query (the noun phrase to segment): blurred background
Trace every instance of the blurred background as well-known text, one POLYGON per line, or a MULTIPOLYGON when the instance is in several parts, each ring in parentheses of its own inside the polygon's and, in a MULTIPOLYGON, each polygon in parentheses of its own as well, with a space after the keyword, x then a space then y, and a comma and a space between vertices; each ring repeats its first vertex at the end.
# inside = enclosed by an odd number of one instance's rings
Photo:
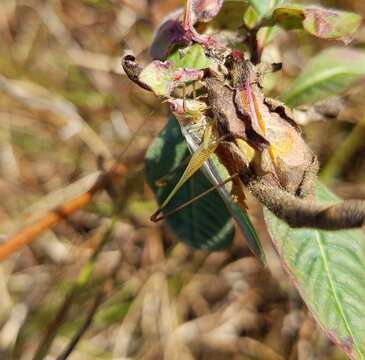
MULTIPOLYGON (((29 223, 42 217, 50 209, 88 191, 100 173, 114 160, 119 160, 125 168, 104 191, 98 192, 87 204, 0 264, 0 359, 174 359, 346 359, 344 355, 332 345, 317 327, 283 270, 269 240, 262 217, 261 207, 250 199, 250 215, 265 245, 270 264, 266 270, 251 254, 238 232, 234 244, 228 250, 212 253, 193 250, 178 241, 165 225, 150 223, 149 217, 156 207, 153 195, 144 181, 143 164, 145 150, 166 123, 167 108, 152 95, 133 84, 121 70, 120 60, 124 50, 131 49, 141 61, 146 63, 154 29, 167 14, 183 3, 176 0, 0 0, 0 242, 29 223)), ((346 96, 346 106, 337 120, 310 123, 304 130, 308 142, 318 154, 333 189, 344 197, 365 198, 364 116, 365 112, 365 89, 361 83, 346 96)), ((274 94, 282 91, 314 53, 328 44, 301 34, 282 32, 272 52, 284 63, 284 70, 269 89, 274 94)), ((324 4, 354 11, 365 16, 365 2, 352 0, 328 1, 324 4)), ((356 35, 356 47, 365 47, 365 28, 356 35)))

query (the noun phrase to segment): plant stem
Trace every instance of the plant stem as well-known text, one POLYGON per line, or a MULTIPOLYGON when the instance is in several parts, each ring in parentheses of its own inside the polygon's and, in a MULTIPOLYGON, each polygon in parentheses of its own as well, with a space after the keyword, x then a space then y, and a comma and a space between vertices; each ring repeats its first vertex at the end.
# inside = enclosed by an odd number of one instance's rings
POLYGON ((320 178, 323 182, 328 184, 341 174, 346 164, 351 158, 360 146, 364 145, 365 127, 365 114, 360 121, 355 126, 342 144, 336 151, 324 167, 320 174, 320 178))

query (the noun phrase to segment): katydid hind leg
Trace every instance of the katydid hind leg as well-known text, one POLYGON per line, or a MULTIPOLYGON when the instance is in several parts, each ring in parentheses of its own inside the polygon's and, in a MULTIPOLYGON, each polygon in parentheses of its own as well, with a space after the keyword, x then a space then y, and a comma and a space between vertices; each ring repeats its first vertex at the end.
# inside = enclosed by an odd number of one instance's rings
POLYGON ((223 186, 229 182, 234 181, 238 174, 236 173, 225 180, 211 187, 205 191, 186 202, 180 205, 176 208, 163 215, 160 215, 161 211, 159 210, 154 213, 151 217, 151 221, 157 222, 181 210, 210 193, 211 192, 223 186))
POLYGON ((208 160, 209 156, 215 151, 218 144, 216 141, 211 139, 212 134, 208 127, 205 131, 204 134, 202 143, 199 147, 193 154, 184 172, 178 182, 170 193, 166 199, 156 212, 152 215, 152 219, 156 217, 171 200, 180 188, 203 166, 204 162, 208 160))

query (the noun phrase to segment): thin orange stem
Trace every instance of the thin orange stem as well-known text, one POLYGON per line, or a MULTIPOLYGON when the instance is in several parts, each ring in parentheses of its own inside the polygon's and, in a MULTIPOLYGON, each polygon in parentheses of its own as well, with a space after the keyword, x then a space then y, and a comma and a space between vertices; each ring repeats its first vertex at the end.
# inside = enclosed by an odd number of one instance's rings
POLYGON ((123 165, 118 165, 113 167, 107 172, 101 175, 92 188, 86 192, 70 200, 66 203, 55 209, 48 212, 38 220, 26 226, 16 233, 8 238, 8 239, 5 243, 0 245, 0 261, 4 260, 21 248, 30 243, 46 230, 50 229, 59 223, 64 219, 68 217, 88 204, 92 199, 95 193, 103 189, 106 184, 108 179, 112 177, 125 175, 126 169, 123 165))

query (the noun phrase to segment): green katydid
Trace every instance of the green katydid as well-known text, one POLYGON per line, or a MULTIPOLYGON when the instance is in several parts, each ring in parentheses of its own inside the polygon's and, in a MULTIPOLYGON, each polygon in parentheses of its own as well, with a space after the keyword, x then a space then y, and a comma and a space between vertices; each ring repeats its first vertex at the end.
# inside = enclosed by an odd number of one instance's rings
MULTIPOLYGON (((201 169, 216 189, 230 213, 237 223, 240 229, 245 236, 251 250, 265 263, 265 256, 256 232, 247 215, 244 204, 239 205, 231 199, 231 190, 240 187, 240 182, 238 178, 228 174, 224 167, 213 154, 222 140, 217 135, 216 121, 206 116, 208 109, 206 103, 199 98, 187 99, 172 98, 171 94, 177 86, 198 81, 204 76, 203 71, 195 71, 184 69, 176 69, 176 65, 166 62, 155 61, 143 69, 136 62, 132 55, 128 55, 123 58, 122 64, 127 75, 134 81, 138 79, 137 83, 150 90, 170 103, 170 109, 179 121, 181 132, 192 154, 190 161, 184 173, 169 195, 165 198, 158 210, 153 214, 152 219, 157 220, 160 213, 181 187, 194 173, 201 169), (224 185, 229 181, 237 182, 238 186, 228 187, 224 185)), ((199 47, 195 46, 193 51, 200 51, 199 47)), ((243 196, 237 196, 241 201, 243 196)), ((238 192, 243 194, 242 189, 238 192)))

